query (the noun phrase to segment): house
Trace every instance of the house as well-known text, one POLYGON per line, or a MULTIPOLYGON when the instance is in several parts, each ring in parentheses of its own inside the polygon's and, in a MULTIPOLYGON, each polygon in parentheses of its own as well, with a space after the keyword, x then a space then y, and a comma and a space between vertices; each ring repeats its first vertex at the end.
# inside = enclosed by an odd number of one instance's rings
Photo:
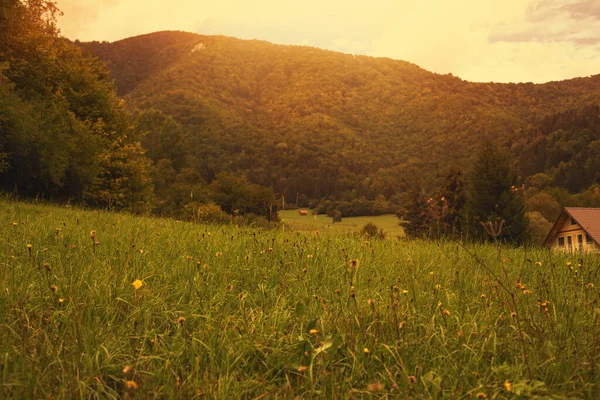
POLYGON ((299 215, 302 216, 307 216, 308 214, 307 210, 299 210, 299 215))
POLYGON ((600 208, 589 208, 565 207, 556 221, 553 226, 544 242, 546 246, 555 250, 572 252, 577 251, 600 251, 600 208))

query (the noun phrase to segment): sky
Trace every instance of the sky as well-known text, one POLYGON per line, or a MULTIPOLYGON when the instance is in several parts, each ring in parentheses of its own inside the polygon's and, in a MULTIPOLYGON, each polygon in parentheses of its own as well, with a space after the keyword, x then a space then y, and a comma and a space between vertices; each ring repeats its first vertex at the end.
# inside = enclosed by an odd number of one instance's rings
POLYGON ((162 30, 178 30, 210 35, 224 35, 247 39, 258 39, 280 44, 305 45, 348 53, 390 58, 408 61, 430 71, 443 74, 451 73, 465 80, 479 82, 531 82, 538 83, 600 74, 600 0, 211 0, 57 0, 58 6, 65 14, 58 20, 62 35, 71 39, 111 41, 162 30))

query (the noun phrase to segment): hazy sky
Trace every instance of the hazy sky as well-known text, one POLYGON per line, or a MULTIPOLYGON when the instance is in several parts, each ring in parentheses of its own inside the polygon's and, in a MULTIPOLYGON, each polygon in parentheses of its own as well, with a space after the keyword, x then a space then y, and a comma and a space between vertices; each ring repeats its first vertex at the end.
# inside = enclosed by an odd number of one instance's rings
POLYGON ((59 8, 66 14, 58 20, 63 35, 71 39, 112 41, 161 30, 180 30, 205 34, 219 34, 247 39, 260 39, 282 44, 301 44, 350 53, 389 57, 409 61, 433 72, 450 73, 470 81, 521 82, 544 82, 600 74, 600 0, 326 0, 93 0, 58 0, 59 8))

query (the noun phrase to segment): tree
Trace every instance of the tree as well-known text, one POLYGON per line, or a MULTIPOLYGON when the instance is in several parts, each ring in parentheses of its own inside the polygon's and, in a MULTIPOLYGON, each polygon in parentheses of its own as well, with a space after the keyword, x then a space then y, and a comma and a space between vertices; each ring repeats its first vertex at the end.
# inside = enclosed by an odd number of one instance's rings
POLYGON ((145 207, 150 198, 149 164, 140 145, 136 127, 116 93, 108 72, 100 61, 84 54, 79 47, 59 36, 55 21, 59 12, 54 1, 38 0, 8 0, 0 3, 0 132, 0 189, 16 190, 19 194, 29 196, 37 195, 86 199, 95 204, 102 205, 108 204, 138 210, 145 207))
POLYGON ((438 236, 451 236, 459 234, 462 230, 464 218, 464 213, 466 202, 465 183, 463 179, 462 172, 456 168, 451 168, 445 173, 443 185, 440 190, 436 195, 435 208, 435 215, 438 236))
POLYGON ((423 237, 429 235, 431 231, 432 216, 430 210, 430 205, 431 201, 425 194, 420 183, 421 182, 416 182, 410 190, 408 194, 409 199, 406 211, 398 217, 403 221, 401 223, 407 235, 411 237, 423 237))
POLYGON ((503 221, 503 229, 496 238, 503 241, 519 243, 525 240, 528 222, 521 190, 515 185, 516 181, 510 167, 507 155, 496 147, 488 143, 483 147, 475 164, 471 178, 468 205, 468 213, 471 225, 477 237, 484 239, 487 235, 484 225, 498 221, 503 221))

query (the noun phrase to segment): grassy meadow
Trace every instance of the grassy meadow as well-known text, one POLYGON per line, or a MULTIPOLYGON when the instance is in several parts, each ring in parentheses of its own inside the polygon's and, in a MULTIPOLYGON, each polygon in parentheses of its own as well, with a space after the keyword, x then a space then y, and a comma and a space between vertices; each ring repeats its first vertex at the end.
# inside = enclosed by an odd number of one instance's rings
POLYGON ((596 255, 554 255, 543 249, 400 240, 367 240, 326 230, 317 233, 230 226, 211 226, 71 208, 0 201, 0 399, 11 398, 343 398, 596 398, 599 387, 600 336, 599 279, 600 262, 596 255))
POLYGON ((366 223, 373 223, 383 230, 388 238, 395 238, 404 236, 404 232, 402 228, 399 224, 400 221, 395 214, 389 214, 378 216, 344 217, 341 222, 332 223, 332 218, 324 214, 313 216, 310 209, 305 209, 309 211, 307 216, 300 216, 298 210, 286 210, 277 212, 281 221, 294 231, 309 232, 320 231, 331 232, 335 232, 343 234, 354 234, 359 233, 366 223))

